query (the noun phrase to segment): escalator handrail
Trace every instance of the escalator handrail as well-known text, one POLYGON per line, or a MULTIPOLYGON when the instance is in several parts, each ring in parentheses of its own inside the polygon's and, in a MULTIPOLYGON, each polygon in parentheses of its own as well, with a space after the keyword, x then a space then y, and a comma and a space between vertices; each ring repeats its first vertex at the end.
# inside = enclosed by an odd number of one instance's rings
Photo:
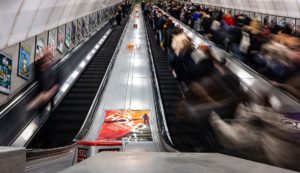
POLYGON ((159 84, 156 71, 152 54, 151 45, 149 39, 145 21, 144 21, 146 37, 147 43, 148 51, 150 58, 150 62, 152 81, 152 86, 154 90, 153 94, 154 98, 155 104, 156 113, 160 115, 161 118, 162 116, 163 122, 163 128, 168 141, 163 137, 161 133, 159 133, 160 135, 161 140, 164 146, 167 151, 175 152, 179 152, 170 145, 173 145, 173 142, 170 135, 166 120, 165 115, 165 113, 161 97, 159 84))
POLYGON ((26 161, 35 160, 41 158, 52 156, 53 156, 66 153, 75 149, 76 145, 75 143, 64 147, 55 148, 51 149, 27 149, 26 152, 26 161))
MULTIPOLYGON (((120 49, 123 40, 125 36, 126 30, 128 27, 129 23, 128 21, 124 28, 121 36, 116 48, 114 52, 111 60, 104 75, 100 85, 95 96, 95 97, 89 110, 86 118, 80 130, 74 139, 74 141, 77 141, 83 139, 87 133, 94 119, 96 112, 97 108, 99 107, 100 101, 103 95, 103 92, 107 83, 114 65, 116 59, 120 49)), ((126 19, 129 20, 131 19, 126 19)))
MULTIPOLYGON (((216 44, 209 40, 205 37, 202 35, 198 33, 188 26, 174 17, 169 14, 162 9, 157 6, 154 7, 159 8, 162 13, 169 16, 173 21, 177 21, 176 22, 187 30, 191 32, 195 35, 218 51, 222 52, 222 54, 226 55, 226 59, 227 58, 233 62, 238 66, 248 72, 252 75, 255 76, 256 79, 259 78, 263 79, 266 82, 270 85, 273 86, 271 82, 265 77, 261 75, 253 69, 244 63, 234 58, 235 56, 224 50, 216 46, 216 44)), ((282 94, 287 96, 297 103, 300 103, 300 99, 298 99, 294 96, 286 91, 277 87, 274 87, 274 89, 282 94)))
MULTIPOLYGON (((10 111, 29 95, 37 87, 38 83, 36 80, 34 83, 29 86, 30 87, 17 96, 6 106, 0 111, 0 119, 2 118, 10 111)), ((108 18, 107 21, 103 22, 102 24, 98 26, 98 29, 97 29, 87 37, 79 44, 68 53, 64 56, 55 64, 54 69, 57 69, 63 65, 74 53, 88 42, 96 33, 108 23, 111 19, 112 18, 108 18)))

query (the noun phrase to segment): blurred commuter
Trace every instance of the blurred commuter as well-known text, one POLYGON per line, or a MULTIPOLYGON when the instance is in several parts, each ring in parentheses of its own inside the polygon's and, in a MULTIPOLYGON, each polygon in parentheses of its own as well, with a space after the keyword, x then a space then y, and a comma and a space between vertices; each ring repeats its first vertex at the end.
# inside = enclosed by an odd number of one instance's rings
POLYGON ((160 46, 163 50, 164 47, 163 44, 164 40, 163 29, 164 29, 165 19, 161 12, 158 12, 157 16, 156 27, 155 27, 157 31, 158 35, 158 38, 160 46))
POLYGON ((143 1, 141 3, 141 7, 143 11, 144 11, 146 3, 147 2, 143 1))
POLYGON ((212 113, 210 121, 216 136, 217 136, 219 144, 225 149, 225 151, 238 154, 246 158, 275 165, 286 168, 300 171, 299 159, 300 157, 300 144, 297 140, 297 132, 289 129, 280 121, 283 115, 274 111, 271 107, 267 107, 255 104, 249 105, 240 105, 235 115, 235 119, 230 123, 223 121, 216 113, 212 113))
POLYGON ((300 67, 299 58, 299 54, 300 42, 298 38, 292 37, 285 35, 277 35, 270 40, 262 46, 260 52, 255 53, 252 57, 253 59, 253 63, 252 65, 254 69, 263 74, 270 79, 278 82, 282 82, 288 79, 298 72, 300 67), (281 41, 281 37, 285 39, 284 41, 281 41))
POLYGON ((54 68, 55 63, 53 54, 49 52, 35 62, 36 73, 36 78, 38 82, 38 85, 39 93, 37 97, 27 105, 27 110, 37 109, 44 106, 50 101, 51 101, 51 108, 55 107, 54 106, 54 101, 53 99, 59 88, 59 84, 58 75, 54 68))
POLYGON ((126 3, 122 3, 121 7, 122 9, 122 17, 125 18, 126 16, 126 3))
POLYGON ((117 21, 117 25, 121 25, 122 17, 122 7, 120 6, 119 5, 115 13, 115 20, 117 21))
POLYGON ((229 11, 223 18, 224 22, 228 25, 231 26, 235 26, 236 25, 236 21, 233 15, 232 16, 232 12, 230 9, 229 11))
POLYGON ((188 64, 191 64, 193 60, 192 61, 191 54, 194 49, 194 47, 191 41, 186 35, 185 33, 181 33, 181 34, 176 35, 173 37, 171 46, 174 52, 175 56, 174 65, 174 69, 176 73, 177 77, 178 80, 181 81, 189 82, 191 76, 189 72, 188 64))
POLYGON ((213 68, 213 62, 211 58, 206 53, 201 50, 195 48, 191 40, 184 33, 180 33, 180 34, 174 36, 172 40, 172 48, 175 54, 174 66, 174 70, 175 70, 177 75, 177 79, 184 82, 188 84, 193 81, 199 79, 208 74, 212 72, 213 68))
POLYGON ((194 147, 193 151, 212 151, 210 141, 212 130, 209 121, 209 116, 211 111, 215 111, 219 113, 222 118, 228 119, 232 119, 237 106, 241 100, 242 102, 241 95, 236 94, 241 91, 239 80, 235 75, 235 80, 226 80, 230 78, 225 77, 227 69, 220 69, 221 71, 217 70, 213 73, 208 74, 199 79, 192 82, 188 85, 188 91, 185 92, 185 99, 179 101, 176 107, 176 113, 177 119, 180 124, 180 128, 186 141, 192 141, 194 147))
POLYGON ((150 117, 146 114, 144 114, 143 117, 142 117, 145 125, 150 125, 150 117))
POLYGON ((146 21, 148 20, 150 11, 150 7, 147 5, 145 5, 143 9, 143 14, 146 21))
POLYGON ((172 43, 173 37, 183 32, 183 30, 179 28, 175 27, 174 22, 173 24, 172 20, 168 20, 167 23, 167 29, 165 37, 165 45, 167 49, 167 53, 170 67, 173 69, 174 69, 175 54, 173 49, 172 47, 172 43))
POLYGON ((195 31, 200 32, 201 24, 201 18, 202 16, 200 12, 196 10, 192 15, 191 18, 192 27, 195 31))

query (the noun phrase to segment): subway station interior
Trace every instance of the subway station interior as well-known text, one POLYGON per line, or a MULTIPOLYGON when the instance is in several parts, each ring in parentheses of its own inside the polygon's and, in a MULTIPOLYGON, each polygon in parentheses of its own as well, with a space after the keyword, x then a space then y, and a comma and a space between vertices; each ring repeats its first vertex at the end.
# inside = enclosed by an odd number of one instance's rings
POLYGON ((287 173, 300 172, 300 0, 149 0, 0 0, 0 173, 135 173, 287 173))

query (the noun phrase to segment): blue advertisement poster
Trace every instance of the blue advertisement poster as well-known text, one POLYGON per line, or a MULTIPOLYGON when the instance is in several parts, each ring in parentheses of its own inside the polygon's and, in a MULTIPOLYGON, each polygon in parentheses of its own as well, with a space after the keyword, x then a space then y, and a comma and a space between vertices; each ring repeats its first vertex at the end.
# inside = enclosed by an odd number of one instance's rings
POLYGON ((63 53, 63 45, 65 38, 64 39, 64 34, 61 28, 58 28, 57 33, 57 50, 61 53, 63 53))
POLYGON ((29 79, 30 71, 30 57, 31 51, 30 47, 26 46, 25 44, 21 43, 20 46, 19 56, 18 69, 18 75, 23 78, 27 80, 29 79))
POLYGON ((82 37, 84 37, 86 32, 85 33, 86 27, 86 23, 85 18, 82 18, 81 32, 82 37))
POLYGON ((80 41, 81 39, 81 38, 83 31, 81 27, 82 27, 82 25, 80 21, 80 19, 78 19, 77 22, 77 32, 76 30, 77 36, 77 40, 80 41))
POLYGON ((51 31, 49 31, 48 36, 48 47, 49 51, 51 51, 53 55, 55 52, 56 46, 55 37, 55 33, 54 32, 56 31, 53 30, 51 31))
POLYGON ((71 41, 71 34, 70 27, 66 26, 65 35, 65 44, 67 47, 68 49, 70 47, 71 41))
POLYGON ((72 22, 72 28, 71 39, 73 43, 74 45, 76 41, 76 26, 74 22, 72 22))
POLYGON ((100 24, 100 13, 99 15, 100 12, 98 10, 97 15, 97 24, 100 24))
POLYGON ((10 92, 11 86, 11 82, 12 64, 12 59, 7 56, 4 54, 0 53, 0 92, 2 92, 6 94, 9 94, 10 92))

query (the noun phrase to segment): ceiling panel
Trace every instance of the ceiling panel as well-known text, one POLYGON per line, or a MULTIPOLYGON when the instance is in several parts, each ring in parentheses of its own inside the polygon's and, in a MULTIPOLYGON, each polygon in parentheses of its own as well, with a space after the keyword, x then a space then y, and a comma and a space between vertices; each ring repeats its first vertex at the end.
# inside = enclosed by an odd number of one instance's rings
POLYGON ((257 6, 257 12, 266 13, 267 13, 267 10, 266 10, 264 1, 260 0, 252 0, 256 2, 257 6))
POLYGON ((58 0, 52 12, 47 25, 46 28, 46 30, 48 30, 58 26, 58 22, 60 19, 67 5, 68 0, 58 0))
POLYGON ((9 0, 0 0, 0 21, 1 25, 0 30, 0 49, 4 47, 5 46, 7 41, 17 13, 20 6, 22 2, 22 0, 13 0, 15 1, 9 0))
POLYGON ((283 16, 287 16, 287 10, 285 4, 283 0, 273 0, 273 2, 276 12, 277 15, 283 16))
POLYGON ((244 10, 249 11, 251 11, 250 4, 248 0, 241 0, 242 4, 243 4, 244 10))
POLYGON ((300 0, 298 0, 298 3, 297 0, 286 0, 284 1, 287 9, 288 9, 287 12, 289 17, 293 17, 300 18, 300 14, 299 9, 300 11, 299 4, 300 0))
POLYGON ((74 8, 70 17, 72 18, 72 20, 81 16, 81 12, 82 14, 85 8, 84 4, 85 0, 79 0, 73 8, 74 8))
POLYGON ((25 0, 19 14, 16 19, 14 28, 13 29, 12 33, 9 38, 8 43, 10 45, 14 44, 26 39, 27 34, 33 22, 35 15, 40 4, 41 0, 25 0))
POLYGON ((263 0, 265 5, 266 11, 268 14, 276 15, 275 5, 274 7, 273 2, 272 0, 263 0))
POLYGON ((254 0, 249 0, 249 6, 251 10, 252 11, 259 12, 256 1, 254 0))
POLYGON ((77 1, 78 0, 68 0, 68 2, 59 21, 58 24, 59 25, 63 25, 61 24, 68 23, 69 21, 69 17, 71 14, 73 8, 77 1))
POLYGON ((29 36, 33 36, 43 32, 45 31, 46 25, 50 16, 52 12, 53 7, 55 6, 56 0, 43 0, 40 7, 38 11, 35 19, 32 25, 32 27, 29 33, 29 36))

